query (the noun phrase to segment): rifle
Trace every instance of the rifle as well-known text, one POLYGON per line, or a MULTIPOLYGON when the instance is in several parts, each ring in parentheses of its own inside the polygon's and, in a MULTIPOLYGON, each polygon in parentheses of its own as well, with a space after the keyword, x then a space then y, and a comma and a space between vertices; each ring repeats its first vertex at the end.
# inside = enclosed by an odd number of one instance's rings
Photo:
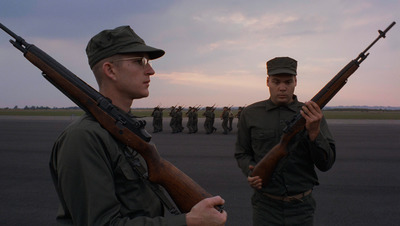
MULTIPOLYGON (((14 46, 22 52, 25 58, 42 71, 42 75, 51 83, 68 97, 86 112, 91 115, 111 134, 118 140, 137 151, 146 161, 148 168, 148 180, 163 186, 182 213, 189 212, 193 206, 202 200, 212 196, 188 176, 172 164, 160 156, 154 144, 148 143, 152 136, 144 129, 146 121, 133 118, 128 114, 120 110, 110 102, 111 101, 98 92, 62 65, 39 48, 27 42, 0 23, 0 28, 16 40, 9 40, 14 46)), ((223 206, 216 206, 215 208, 222 212, 223 206)))
POLYGON ((201 105, 199 105, 195 108, 197 112, 198 111, 201 109, 201 105))
MULTIPOLYGON (((255 166, 252 173, 252 177, 259 176, 262 180, 263 186, 266 186, 269 182, 276 167, 281 159, 287 155, 287 147, 289 142, 294 136, 305 128, 305 120, 299 112, 293 118, 287 125, 283 131, 283 134, 278 144, 273 147, 255 166)), ((396 24, 393 21, 384 31, 378 30, 379 36, 362 52, 358 56, 358 57, 351 61, 318 92, 312 99, 321 109, 331 100, 346 83, 348 78, 357 70, 359 66, 366 58, 370 54, 366 52, 381 38, 385 38, 386 33, 396 24)))

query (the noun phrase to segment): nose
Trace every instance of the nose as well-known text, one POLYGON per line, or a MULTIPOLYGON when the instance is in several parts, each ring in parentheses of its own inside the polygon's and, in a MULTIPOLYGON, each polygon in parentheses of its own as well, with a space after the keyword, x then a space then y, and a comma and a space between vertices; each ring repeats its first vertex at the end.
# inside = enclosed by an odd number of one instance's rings
POLYGON ((286 91, 287 87, 285 84, 280 84, 278 88, 280 91, 286 91))
POLYGON ((155 72, 151 65, 149 64, 147 64, 145 68, 145 74, 149 76, 151 76, 155 74, 155 72))

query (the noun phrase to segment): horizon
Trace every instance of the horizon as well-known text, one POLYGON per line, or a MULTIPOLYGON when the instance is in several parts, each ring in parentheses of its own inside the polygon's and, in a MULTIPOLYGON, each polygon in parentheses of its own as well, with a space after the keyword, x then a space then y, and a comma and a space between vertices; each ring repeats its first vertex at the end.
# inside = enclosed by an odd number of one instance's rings
MULTIPOLYGON (((16 105, 13 107, 0 107, 0 110, 56 110, 60 109, 71 110, 80 110, 84 111, 78 106, 61 107, 39 106, 34 106, 36 105, 20 107, 16 105)), ((357 109, 386 110, 400 110, 400 106, 368 106, 364 105, 360 106, 354 105, 345 106, 339 105, 337 106, 326 106, 321 110, 342 109, 357 109)), ((131 107, 131 109, 153 109, 155 106, 151 107, 131 107)), ((240 107, 247 107, 245 106, 231 106, 230 108, 234 109, 238 109, 240 107)), ((222 109, 227 106, 222 105, 220 106, 215 106, 216 109, 222 109)), ((183 106, 183 109, 187 109, 192 106, 197 106, 195 105, 189 105, 187 106, 183 106)), ((201 110, 202 109, 213 105, 209 105, 205 106, 199 106, 201 110)), ((164 109, 169 109, 172 107, 170 107, 156 106, 164 109)), ((178 105, 173 105, 178 107, 180 106, 178 105)))

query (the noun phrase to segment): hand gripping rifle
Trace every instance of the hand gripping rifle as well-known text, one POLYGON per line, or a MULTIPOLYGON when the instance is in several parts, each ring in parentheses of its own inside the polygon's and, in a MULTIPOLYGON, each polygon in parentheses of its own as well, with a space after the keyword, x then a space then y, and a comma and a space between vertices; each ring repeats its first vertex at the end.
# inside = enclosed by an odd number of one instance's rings
MULTIPOLYGON (((279 143, 275 146, 257 163, 252 172, 252 176, 260 176, 265 187, 268 184, 276 167, 281 159, 287 155, 287 146, 289 142, 297 133, 302 131, 305 127, 306 120, 298 112, 288 124, 284 130, 279 143)), ((312 101, 318 104, 321 109, 331 100, 346 83, 348 78, 357 70, 359 66, 366 58, 370 54, 366 52, 381 38, 385 38, 386 33, 396 24, 393 22, 383 31, 379 30, 379 35, 358 57, 351 61, 329 82, 312 98, 312 101)))
MULTIPOLYGON (((118 140, 135 150, 145 159, 148 167, 148 180, 163 186, 182 213, 186 213, 190 211, 193 206, 200 201, 211 196, 204 189, 188 176, 172 164, 160 156, 154 144, 148 143, 152 137, 144 128, 146 123, 142 120, 138 120, 129 116, 127 113, 123 112, 113 105, 110 100, 105 97, 83 81, 39 48, 27 42, 0 23, 0 28, 16 40, 9 40, 14 46, 22 52, 25 58, 42 71, 42 75, 51 83, 68 97, 86 112, 91 115, 109 132, 118 140)), ((223 206, 217 206, 218 211, 222 211, 223 206)))

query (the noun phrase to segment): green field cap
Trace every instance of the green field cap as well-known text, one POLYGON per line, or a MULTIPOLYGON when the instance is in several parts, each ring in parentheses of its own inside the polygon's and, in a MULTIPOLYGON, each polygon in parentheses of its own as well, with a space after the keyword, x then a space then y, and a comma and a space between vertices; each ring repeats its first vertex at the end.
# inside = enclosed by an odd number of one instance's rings
POLYGON ((92 68, 96 63, 105 58, 110 57, 116 54, 131 53, 147 53, 150 59, 155 59, 160 57, 165 54, 164 50, 159 49, 146 45, 143 39, 138 36, 129 26, 121 26, 111 30, 104 30, 99 33, 92 38, 89 42, 86 48, 86 51, 90 67, 92 68))
POLYGON ((277 57, 272 59, 267 62, 267 74, 269 75, 286 74, 297 75, 297 61, 289 57, 277 57))

